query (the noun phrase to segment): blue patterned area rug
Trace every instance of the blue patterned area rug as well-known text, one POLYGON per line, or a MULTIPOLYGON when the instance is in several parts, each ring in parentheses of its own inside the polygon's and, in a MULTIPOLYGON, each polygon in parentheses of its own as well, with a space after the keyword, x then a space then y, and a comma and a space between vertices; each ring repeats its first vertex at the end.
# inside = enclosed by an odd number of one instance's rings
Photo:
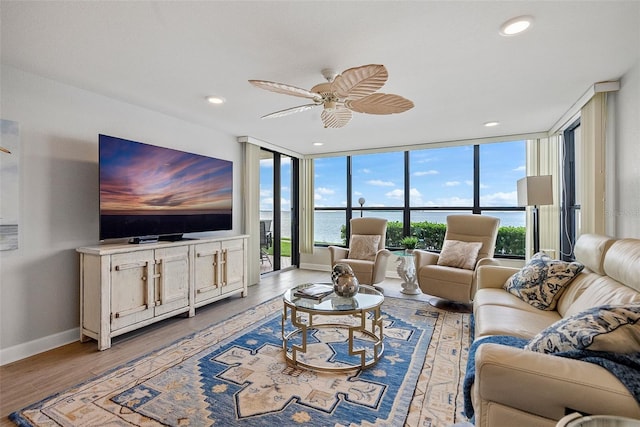
MULTIPOLYGON (((461 414, 463 405, 461 389, 469 343, 469 314, 444 312, 419 301, 387 297, 382 308, 384 320, 385 346, 383 357, 372 368, 344 373, 323 373, 290 367, 285 363, 281 337, 282 298, 276 298, 96 378, 14 413, 10 417, 17 425, 34 426, 64 425, 69 426, 295 426, 444 426, 467 420, 461 414)), ((327 341, 326 357, 329 361, 342 351, 344 335, 337 333, 327 341)))

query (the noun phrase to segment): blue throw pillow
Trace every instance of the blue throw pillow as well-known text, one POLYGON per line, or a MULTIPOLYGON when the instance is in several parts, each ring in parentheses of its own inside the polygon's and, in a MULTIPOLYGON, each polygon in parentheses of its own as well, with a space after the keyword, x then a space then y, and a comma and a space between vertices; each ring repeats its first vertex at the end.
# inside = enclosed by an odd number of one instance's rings
POLYGON ((595 307, 556 322, 539 333, 526 345, 525 349, 545 353, 556 353, 577 350, 599 351, 619 353, 631 353, 640 352, 640 303, 623 305, 606 305, 595 307))
POLYGON ((504 286, 505 290, 540 310, 555 310, 557 301, 568 285, 585 267, 579 262, 569 262, 551 259, 548 255, 541 252, 534 255, 522 269, 508 279, 504 286))

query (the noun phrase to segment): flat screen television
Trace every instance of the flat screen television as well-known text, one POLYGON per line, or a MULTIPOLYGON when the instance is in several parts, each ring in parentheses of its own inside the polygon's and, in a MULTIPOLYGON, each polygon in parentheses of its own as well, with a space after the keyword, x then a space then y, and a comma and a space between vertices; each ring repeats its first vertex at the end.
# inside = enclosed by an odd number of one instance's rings
POLYGON ((169 240, 180 240, 184 233, 232 230, 232 201, 233 163, 229 161, 99 134, 99 200, 100 240, 122 238, 128 238, 135 243, 156 239, 169 240))

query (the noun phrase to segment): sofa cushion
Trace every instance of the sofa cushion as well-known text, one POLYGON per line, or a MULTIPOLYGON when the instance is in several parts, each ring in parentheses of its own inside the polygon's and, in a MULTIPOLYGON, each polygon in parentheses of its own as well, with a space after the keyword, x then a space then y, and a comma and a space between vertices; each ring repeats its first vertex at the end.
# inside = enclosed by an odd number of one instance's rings
POLYGON ((640 302, 640 293, 622 284, 607 276, 597 276, 597 279, 593 281, 567 309, 562 317, 568 317, 579 313, 591 308, 604 305, 622 305, 640 302))
POLYGON ((640 352, 640 304, 631 304, 629 305, 607 305, 599 306, 560 320, 542 331, 531 340, 525 348, 529 350, 545 353, 555 353, 576 350, 602 351, 620 353, 640 352))
POLYGON ((348 258, 351 259, 374 261, 376 256, 380 239, 380 235, 359 235, 355 234, 351 236, 349 246, 349 253, 348 258))
POLYGON ((504 286, 504 289, 540 310, 554 310, 558 299, 567 286, 584 267, 580 262, 567 262, 553 259, 541 252, 534 255, 522 269, 508 279, 504 286))
POLYGON ((604 263, 605 255, 610 247, 615 241, 615 239, 600 235, 594 234, 581 234, 575 244, 574 251, 575 259, 592 271, 600 275, 604 275, 604 263))
POLYGON ((482 242, 466 242, 455 240, 445 240, 437 262, 438 265, 473 270, 475 266, 479 252, 482 246, 482 242))
POLYGON ((475 330, 475 338, 492 335, 505 335, 518 337, 530 340, 538 333, 561 319, 560 315, 555 311, 529 310, 522 310, 507 306, 493 305, 482 305, 475 308, 474 312, 475 330))
POLYGON ((484 288, 477 291, 474 297, 474 301, 473 302, 474 306, 488 306, 492 305, 503 306, 515 309, 533 312, 534 314, 541 311, 517 297, 507 292, 503 289, 491 288, 484 288))
POLYGON ((625 238, 614 242, 606 253, 604 261, 604 270, 606 275, 631 288, 640 291, 640 239, 625 238))

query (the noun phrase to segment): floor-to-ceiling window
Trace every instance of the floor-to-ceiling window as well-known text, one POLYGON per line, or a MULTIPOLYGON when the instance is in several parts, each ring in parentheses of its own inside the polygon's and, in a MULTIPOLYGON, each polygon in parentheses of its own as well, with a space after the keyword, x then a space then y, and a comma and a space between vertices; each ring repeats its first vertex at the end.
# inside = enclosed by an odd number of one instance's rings
POLYGON ((525 141, 514 141, 486 144, 460 146, 315 159, 315 241, 317 245, 346 244, 349 218, 361 216, 374 216, 388 218, 387 247, 400 247, 400 238, 411 235, 419 238, 418 248, 439 250, 442 242, 429 238, 433 228, 445 224, 447 215, 455 213, 475 213, 495 216, 501 219, 501 228, 496 249, 496 255, 520 257, 524 256, 525 246, 524 238, 525 216, 524 208, 517 206, 516 181, 525 176, 525 141))
POLYGON ((576 177, 576 172, 581 167, 577 163, 581 157, 580 152, 580 141, 581 135, 580 120, 578 119, 564 131, 563 136, 562 159, 562 171, 563 169, 561 188, 561 230, 563 230, 560 240, 561 258, 566 261, 572 261, 574 258, 573 248, 580 229, 580 203, 582 190, 576 177))
POLYGON ((297 177, 298 160, 292 157, 265 149, 261 149, 260 172, 260 257, 261 273, 285 269, 299 264, 298 255, 299 254, 297 232, 298 217, 297 202, 297 177))

